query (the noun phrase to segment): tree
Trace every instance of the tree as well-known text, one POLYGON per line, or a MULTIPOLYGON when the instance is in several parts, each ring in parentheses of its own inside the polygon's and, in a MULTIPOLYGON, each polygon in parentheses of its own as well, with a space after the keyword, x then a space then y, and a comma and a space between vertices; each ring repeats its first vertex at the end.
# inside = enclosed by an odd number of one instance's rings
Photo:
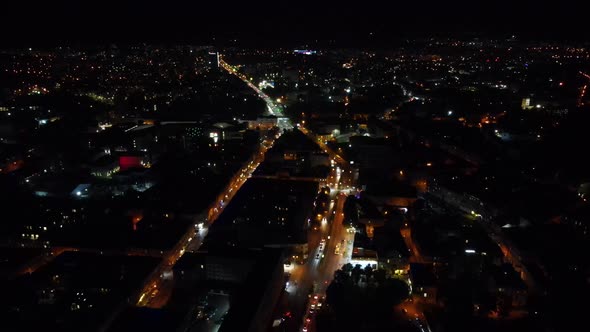
POLYGON ((409 288, 407 284, 399 279, 389 278, 380 283, 377 289, 375 302, 378 311, 380 309, 387 312, 390 312, 391 308, 396 305, 400 303, 409 296, 409 288))
POLYGON ((343 283, 347 282, 350 277, 349 278, 349 274, 341 270, 338 270, 334 272, 334 281, 339 283, 343 283))
POLYGON ((498 312, 501 317, 508 317, 512 308, 512 299, 507 295, 503 296, 501 296, 498 300, 498 312))
POLYGON ((386 279, 386 271, 383 269, 378 269, 373 272, 373 275, 375 279, 378 284, 382 284, 386 279))
POLYGON ((364 269, 364 273, 362 274, 365 274, 367 281, 372 276, 373 272, 373 268, 369 265, 367 265, 364 269))
POLYGON ((326 331, 343 329, 348 330, 362 330, 363 326, 378 325, 386 330, 391 328, 389 319, 392 307, 402 302, 409 294, 409 289, 406 283, 397 279, 387 278, 384 270, 374 270, 370 268, 363 269, 360 265, 353 266, 348 264, 343 269, 336 272, 334 281, 329 285, 326 291, 326 302, 333 311, 333 325, 321 323, 322 327, 327 326, 326 331), (362 277, 370 278, 371 274, 378 283, 371 283, 367 285, 359 285, 358 280, 362 277), (350 277, 348 272, 342 270, 350 271, 350 277))
POLYGON ((352 280, 355 285, 358 284, 359 281, 362 273, 362 269, 360 264, 356 264, 351 273, 352 273, 352 280))
POLYGON ((347 263, 342 266, 341 270, 346 273, 349 274, 352 272, 353 268, 352 264, 351 263, 347 263))

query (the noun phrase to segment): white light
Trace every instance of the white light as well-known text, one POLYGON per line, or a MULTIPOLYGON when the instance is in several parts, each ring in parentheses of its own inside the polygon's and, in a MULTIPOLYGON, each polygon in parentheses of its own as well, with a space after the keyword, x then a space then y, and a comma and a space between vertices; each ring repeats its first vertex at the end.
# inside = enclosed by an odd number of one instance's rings
POLYGON ((77 191, 76 194, 77 196, 81 196, 82 192, 81 194, 81 191, 77 191))
POLYGON ((476 251, 472 249, 465 249, 465 253, 471 254, 476 253, 476 251))
POLYGON ((450 116, 454 113, 452 112, 454 111, 450 110, 447 112, 448 116, 450 116))

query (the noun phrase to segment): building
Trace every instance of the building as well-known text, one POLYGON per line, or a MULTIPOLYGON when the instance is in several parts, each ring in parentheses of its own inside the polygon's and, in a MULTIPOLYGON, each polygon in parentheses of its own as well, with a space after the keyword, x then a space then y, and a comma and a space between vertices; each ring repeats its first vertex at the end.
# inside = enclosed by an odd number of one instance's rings
POLYGON ((352 256, 350 260, 350 264, 354 266, 359 265, 363 268, 370 266, 375 271, 378 267, 378 256, 376 251, 362 248, 358 247, 353 248, 352 256))
MULTIPOLYGON (((224 311, 215 315, 225 316, 218 331, 239 331, 258 332, 266 331, 271 324, 273 312, 284 286, 284 258, 282 249, 236 249, 228 247, 194 253, 185 253, 174 267, 174 276, 177 288, 175 292, 186 293, 203 294, 207 297, 225 298, 229 303, 223 306, 224 311)), ((194 311, 192 307, 186 315, 185 326, 194 326, 203 323, 194 318, 194 311)), ((200 306, 196 304, 196 312, 200 306)))
POLYGON ((97 177, 104 178, 110 178, 114 174, 120 170, 120 165, 118 160, 109 156, 105 156, 96 160, 90 167, 90 174, 97 177))
POLYGON ((119 156, 119 166, 121 171, 125 171, 130 169, 134 169, 147 167, 151 166, 150 158, 141 153, 127 153, 119 156))
POLYGON ((438 289, 436 285, 436 276, 432 264, 410 263, 410 279, 411 291, 419 298, 423 301, 434 304, 437 302, 437 297, 438 289))
POLYGON ((247 248, 274 247, 291 247, 307 244, 306 230, 308 226, 308 221, 312 213, 314 198, 319 188, 318 183, 311 181, 299 181, 258 178, 252 178, 244 184, 211 227, 204 243, 206 247, 228 245, 247 248))
POLYGON ((214 52, 210 51, 212 52, 208 52, 208 61, 211 69, 218 70, 220 66, 220 57, 218 52, 214 52))
POLYGON ((235 140, 242 140, 244 137, 244 133, 247 129, 245 124, 234 124, 222 122, 217 123, 213 124, 209 131, 208 137, 212 139, 215 144, 220 141, 235 140))
POLYGON ((318 145, 298 130, 293 130, 284 133, 275 143, 271 149, 266 153, 265 160, 258 168, 255 173, 255 176, 280 176, 289 177, 320 182, 324 182, 328 176, 330 171, 330 157, 320 149, 318 145))
POLYGON ((371 179, 367 182, 365 189, 365 196, 378 206, 388 206, 406 208, 412 205, 417 199, 417 193, 415 188, 400 181, 390 180, 375 181, 371 179))
POLYGON ((251 120, 237 120, 240 122, 246 122, 248 125, 248 129, 257 130, 269 130, 273 128, 278 126, 278 124, 279 118, 275 116, 271 115, 267 116, 260 116, 255 119, 251 120))
POLYGON ((535 107, 531 105, 531 98, 523 98, 521 104, 521 108, 524 110, 530 110, 534 108, 535 107))
POLYGON ((488 290, 498 298, 508 299, 513 307, 519 308, 526 305, 528 296, 527 287, 519 275, 510 264, 502 264, 500 267, 492 267, 488 285, 488 290))
POLYGON ((100 254, 66 251, 57 256, 49 263, 37 269, 30 274, 23 274, 12 280, 5 282, 5 304, 2 308, 4 315, 5 330, 34 331, 88 331, 97 330, 107 325, 113 310, 133 296, 158 263, 158 259, 150 257, 100 254))

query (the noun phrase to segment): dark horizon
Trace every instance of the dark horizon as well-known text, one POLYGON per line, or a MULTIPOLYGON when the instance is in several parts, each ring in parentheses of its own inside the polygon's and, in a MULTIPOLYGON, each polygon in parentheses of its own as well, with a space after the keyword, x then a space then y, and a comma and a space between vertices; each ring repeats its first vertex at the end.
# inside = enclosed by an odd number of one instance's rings
POLYGON ((397 4, 376 4, 358 8, 341 4, 314 4, 310 2, 241 4, 237 6, 227 3, 222 7, 228 11, 222 13, 215 3, 177 3, 162 8, 158 1, 137 2, 133 1, 122 4, 107 2, 84 5, 65 0, 58 3, 33 5, 9 4, 0 16, 0 27, 6 32, 0 47, 31 46, 86 45, 117 43, 180 43, 226 45, 236 40, 240 46, 290 46, 305 43, 333 44, 339 46, 368 46, 389 47, 402 40, 434 36, 477 36, 485 38, 507 38, 514 34, 525 40, 588 41, 584 27, 583 14, 565 1, 557 8, 528 1, 518 4, 499 1, 479 8, 462 1, 444 3, 429 1, 418 4, 405 3, 397 4))

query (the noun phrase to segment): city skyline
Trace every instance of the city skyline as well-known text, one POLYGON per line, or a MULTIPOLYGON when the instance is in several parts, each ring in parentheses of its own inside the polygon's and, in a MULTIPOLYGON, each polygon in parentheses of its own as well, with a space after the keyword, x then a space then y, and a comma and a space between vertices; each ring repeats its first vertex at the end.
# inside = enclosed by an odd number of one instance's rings
POLYGON ((3 331, 124 332, 330 332, 334 331, 463 332, 579 331, 588 325, 585 305, 590 297, 590 160, 585 153, 590 117, 590 48, 586 35, 584 13, 564 2, 547 5, 529 1, 511 3, 426 2, 336 4, 304 2, 256 3, 151 2, 10 3, 0 16, 0 27, 9 33, 0 42, 0 199, 3 221, 0 227, 0 308, 3 331))

